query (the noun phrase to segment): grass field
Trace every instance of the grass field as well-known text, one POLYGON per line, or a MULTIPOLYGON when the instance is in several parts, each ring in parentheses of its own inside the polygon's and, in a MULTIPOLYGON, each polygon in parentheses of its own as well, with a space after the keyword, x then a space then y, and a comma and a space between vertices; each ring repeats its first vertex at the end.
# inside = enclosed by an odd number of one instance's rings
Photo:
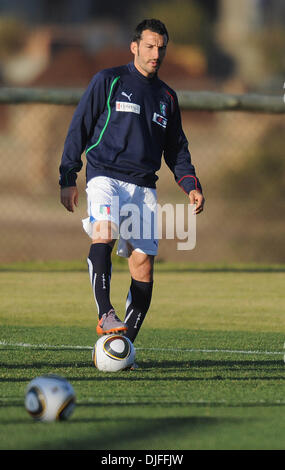
MULTIPOLYGON (((97 317, 85 263, 28 263, 0 267, 1 324, 0 341, 1 364, 0 379, 0 448, 10 450, 20 449, 45 450, 137 450, 285 449, 285 405, 284 342, 285 338, 284 303, 285 266, 195 266, 162 264, 157 266, 152 306, 135 344, 140 370, 109 374, 97 371, 91 364, 91 351, 97 337, 95 331, 97 317), (69 421, 48 424, 33 422, 23 405, 26 386, 32 378, 46 373, 54 373, 66 377, 75 389, 77 400, 75 411, 69 421)), ((112 284, 112 300, 119 313, 123 311, 129 284, 129 275, 123 265, 117 264, 114 268, 112 284)))

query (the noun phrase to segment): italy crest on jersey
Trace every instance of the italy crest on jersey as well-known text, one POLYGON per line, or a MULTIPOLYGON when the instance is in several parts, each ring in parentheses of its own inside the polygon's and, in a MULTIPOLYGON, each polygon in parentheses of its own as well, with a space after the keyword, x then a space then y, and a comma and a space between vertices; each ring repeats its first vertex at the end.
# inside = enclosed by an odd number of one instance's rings
POLYGON ((160 112, 162 116, 166 117, 167 115, 167 104, 164 102, 160 101, 160 112))

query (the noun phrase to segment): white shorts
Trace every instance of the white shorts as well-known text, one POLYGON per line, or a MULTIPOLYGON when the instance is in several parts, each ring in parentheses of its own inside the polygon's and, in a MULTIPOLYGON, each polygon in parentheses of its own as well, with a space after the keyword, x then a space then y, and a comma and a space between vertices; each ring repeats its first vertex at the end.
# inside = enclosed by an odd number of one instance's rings
POLYGON ((150 255, 157 255, 158 248, 157 225, 157 197, 155 189, 145 187, 141 187, 134 184, 103 176, 93 177, 88 183, 86 188, 87 196, 87 204, 88 218, 82 220, 84 230, 93 239, 93 224, 98 221, 111 221, 117 228, 117 234, 118 242, 117 255, 124 257, 128 257, 131 249, 150 255))

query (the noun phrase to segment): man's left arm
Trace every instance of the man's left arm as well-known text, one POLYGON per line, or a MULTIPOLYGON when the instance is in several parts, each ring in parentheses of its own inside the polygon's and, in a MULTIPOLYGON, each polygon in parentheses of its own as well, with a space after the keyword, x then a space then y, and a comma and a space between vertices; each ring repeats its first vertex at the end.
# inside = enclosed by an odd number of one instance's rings
POLYGON ((203 194, 200 190, 192 190, 191 192, 190 190, 189 196, 190 204, 194 204, 196 206, 195 209, 195 214, 198 214, 202 212, 204 207, 205 200, 203 194))
POLYGON ((166 133, 166 143, 164 153, 164 157, 167 164, 174 175, 175 180, 181 188, 189 197, 190 204, 196 204, 195 213, 198 214, 202 212, 205 200, 203 194, 200 182, 196 174, 195 169, 191 161, 191 157, 188 146, 188 142, 182 128, 181 115, 176 94, 174 101, 173 99, 174 108, 170 117, 169 120, 166 133))

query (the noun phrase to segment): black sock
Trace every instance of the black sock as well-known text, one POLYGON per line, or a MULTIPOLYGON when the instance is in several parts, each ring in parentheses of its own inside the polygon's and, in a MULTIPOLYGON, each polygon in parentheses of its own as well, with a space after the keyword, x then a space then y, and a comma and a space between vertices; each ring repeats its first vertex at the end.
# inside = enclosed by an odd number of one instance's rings
POLYGON ((145 317, 150 305, 152 294, 153 282, 143 282, 132 279, 132 280, 126 303, 126 313, 124 321, 127 324, 128 328, 127 332, 125 334, 133 343, 141 327, 145 317))
POLYGON ((108 312, 113 307, 110 301, 110 290, 111 268, 111 259, 112 247, 105 243, 95 243, 91 245, 89 254, 87 259, 89 272, 90 276, 90 280, 98 312, 99 318, 101 318, 103 314, 108 312))

